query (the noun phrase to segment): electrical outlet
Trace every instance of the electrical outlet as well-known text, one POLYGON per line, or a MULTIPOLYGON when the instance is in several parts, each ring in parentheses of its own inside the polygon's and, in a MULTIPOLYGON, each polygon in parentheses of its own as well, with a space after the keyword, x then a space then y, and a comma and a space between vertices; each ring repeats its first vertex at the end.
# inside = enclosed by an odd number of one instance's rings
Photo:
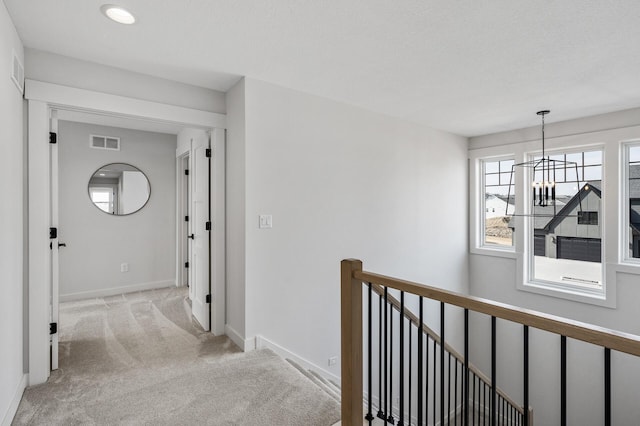
POLYGON ((261 229, 265 229, 272 228, 272 215, 259 215, 259 228, 261 229))
POLYGON ((328 365, 331 366, 332 366, 337 364, 337 357, 330 357, 328 360, 328 365))
POLYGON ((122 273, 130 271, 129 270, 129 264, 127 263, 122 263, 121 266, 121 271, 122 273))

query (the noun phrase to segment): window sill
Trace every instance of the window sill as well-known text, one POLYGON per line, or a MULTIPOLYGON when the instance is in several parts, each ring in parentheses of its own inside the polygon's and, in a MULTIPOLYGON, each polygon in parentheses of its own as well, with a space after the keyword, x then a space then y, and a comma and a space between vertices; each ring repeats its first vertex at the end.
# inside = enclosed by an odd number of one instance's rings
POLYGON ((624 260, 626 261, 621 262, 615 266, 617 272, 629 274, 640 275, 640 262, 637 262, 629 260, 624 260))
POLYGON ((489 256, 508 258, 512 259, 516 259, 517 255, 514 248, 500 248, 496 247, 496 248, 485 246, 480 247, 474 247, 470 249, 470 253, 473 254, 489 256))
POLYGON ((518 290, 576 302, 600 306, 610 308, 616 308, 615 296, 607 294, 606 287, 600 291, 589 292, 576 288, 565 287, 561 285, 554 285, 554 283, 550 283, 534 281, 529 281, 517 286, 518 290))

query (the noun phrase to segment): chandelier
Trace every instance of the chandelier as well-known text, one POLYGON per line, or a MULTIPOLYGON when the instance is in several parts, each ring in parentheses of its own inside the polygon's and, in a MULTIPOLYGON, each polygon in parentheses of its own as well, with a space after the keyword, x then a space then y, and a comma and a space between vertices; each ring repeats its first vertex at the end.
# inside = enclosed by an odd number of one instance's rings
MULTIPOLYGON (((577 183, 578 216, 582 211, 582 193, 579 178, 577 162, 551 158, 545 151, 545 117, 551 110, 542 110, 535 113, 541 117, 541 129, 542 149, 541 156, 535 156, 532 160, 512 165, 507 200, 511 199, 511 188, 514 183, 517 168, 523 169, 531 183, 531 203, 529 211, 522 215, 505 213, 505 215, 512 216, 546 217, 567 216, 573 216, 570 211, 564 211, 565 204, 557 201, 557 177, 561 177, 563 183, 577 183), (575 180, 569 178, 570 173, 575 176, 575 180)), ((583 189, 588 190, 588 184, 583 189)))

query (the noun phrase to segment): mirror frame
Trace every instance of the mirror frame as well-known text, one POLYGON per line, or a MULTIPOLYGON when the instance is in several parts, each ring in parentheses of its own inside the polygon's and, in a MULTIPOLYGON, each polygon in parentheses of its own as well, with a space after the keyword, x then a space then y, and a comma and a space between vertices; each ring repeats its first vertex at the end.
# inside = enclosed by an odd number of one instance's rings
POLYGON ((93 206, 101 212, 110 216, 128 216, 136 213, 142 210, 149 202, 151 198, 151 183, 149 178, 146 173, 136 166, 129 163, 121 162, 111 162, 113 163, 108 163, 101 166, 96 170, 92 173, 87 184, 87 193, 90 201, 93 206), (135 169, 141 173, 145 178, 147 182, 148 189, 148 193, 147 198, 143 204, 139 208, 134 211, 127 213, 110 213, 105 211, 99 207, 94 202, 91 197, 91 180, 96 176, 98 172, 106 167, 117 164, 128 166, 135 169))

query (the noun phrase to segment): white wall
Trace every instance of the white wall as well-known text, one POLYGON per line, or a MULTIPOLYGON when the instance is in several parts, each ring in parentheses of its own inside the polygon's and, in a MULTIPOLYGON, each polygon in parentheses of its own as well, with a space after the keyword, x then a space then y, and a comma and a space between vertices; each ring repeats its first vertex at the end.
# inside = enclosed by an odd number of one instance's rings
POLYGON ((2 182, 2 201, 0 205, 0 282, 3 294, 0 298, 0 311, 2 319, 0 323, 0 387, 0 424, 10 424, 24 387, 23 372, 23 292, 24 288, 23 271, 23 234, 24 212, 23 199, 25 192, 23 176, 24 147, 23 142, 23 101, 22 96, 10 77, 12 66, 12 57, 14 50, 20 60, 24 64, 23 47, 13 24, 3 3, 0 3, 0 71, 0 114, 3 123, 0 129, 0 182, 2 182))
MULTIPOLYGON (((340 353, 340 327, 339 272, 341 259, 351 257, 363 260, 365 269, 418 281, 462 292, 467 292, 467 184, 466 139, 328 100, 254 80, 245 79, 245 105, 237 108, 245 113, 244 160, 242 156, 242 142, 234 138, 233 116, 235 111, 229 101, 229 196, 233 191, 231 179, 240 187, 237 203, 228 203, 229 219, 239 216, 245 219, 246 328, 245 337, 261 336, 338 375, 341 366, 327 367, 327 359, 340 353), (258 229, 258 214, 273 214, 273 229, 258 229), (246 205, 242 206, 242 183, 243 175, 246 205)), ((229 263, 228 287, 242 286, 242 262, 229 263)), ((229 239, 241 238, 242 230, 229 227, 229 239)), ((234 99, 241 98, 242 87, 235 87, 234 99)))
MULTIPOLYGON (((472 295, 560 316, 634 334, 640 335, 637 303, 640 298, 640 268, 618 266, 616 254, 617 237, 610 234, 615 230, 619 211, 617 190, 618 168, 617 146, 623 135, 640 138, 640 116, 640 109, 632 110, 558 123, 546 123, 545 134, 551 143, 566 136, 576 145, 595 142, 605 145, 605 171, 604 206, 609 232, 602 237, 605 250, 608 285, 615 285, 617 294, 615 309, 522 291, 516 288, 519 277, 516 257, 491 256, 480 253, 471 255, 469 269, 470 279, 469 288, 472 295)), ((602 349, 570 340, 568 344, 569 370, 568 394, 569 424, 597 425, 603 422, 603 358, 602 349)), ((559 377, 560 337, 548 333, 532 331, 531 350, 532 375, 531 400, 535 424, 559 424, 559 377)), ((612 362, 613 386, 613 424, 637 424, 637 396, 640 391, 640 360, 633 357, 614 353, 612 362)), ((518 401, 522 401, 522 329, 499 321, 498 328, 499 365, 498 384, 518 401)), ((488 148, 507 151, 540 137, 539 127, 469 139, 471 150, 488 148)), ((481 366, 486 373, 490 372, 489 318, 474 315, 472 322, 476 328, 472 342, 471 362, 481 366)))
POLYGON ((237 343, 246 336, 245 323, 245 206, 246 189, 245 129, 246 124, 245 107, 245 80, 243 79, 227 92, 227 149, 226 154, 227 160, 226 179, 227 185, 226 200, 227 236, 226 240, 227 286, 226 296, 227 302, 227 334, 234 337, 237 343))
POLYGON ((148 181, 143 174, 138 172, 124 171, 122 175, 121 188, 121 192, 119 202, 119 207, 121 212, 133 212, 139 209, 142 205, 144 200, 148 199, 149 192, 148 181))
POLYGON ((30 79, 123 96, 218 113, 226 113, 225 94, 214 90, 199 87, 90 62, 33 49, 26 49, 25 53, 26 69, 26 77, 30 79))
POLYGON ((175 163, 176 135, 162 134, 60 121, 59 125, 60 205, 59 241, 68 245, 60 250, 60 290, 61 300, 66 300, 118 293, 175 284, 175 250, 176 244, 175 209, 175 163), (132 215, 114 216, 102 212, 91 203, 88 195, 87 184, 93 173, 102 166, 115 162, 123 162, 137 167, 146 174, 150 182, 151 196, 144 208, 132 215), (89 147, 89 134, 121 137, 121 151, 100 150, 89 147), (121 263, 129 263, 129 272, 120 272, 121 263))

